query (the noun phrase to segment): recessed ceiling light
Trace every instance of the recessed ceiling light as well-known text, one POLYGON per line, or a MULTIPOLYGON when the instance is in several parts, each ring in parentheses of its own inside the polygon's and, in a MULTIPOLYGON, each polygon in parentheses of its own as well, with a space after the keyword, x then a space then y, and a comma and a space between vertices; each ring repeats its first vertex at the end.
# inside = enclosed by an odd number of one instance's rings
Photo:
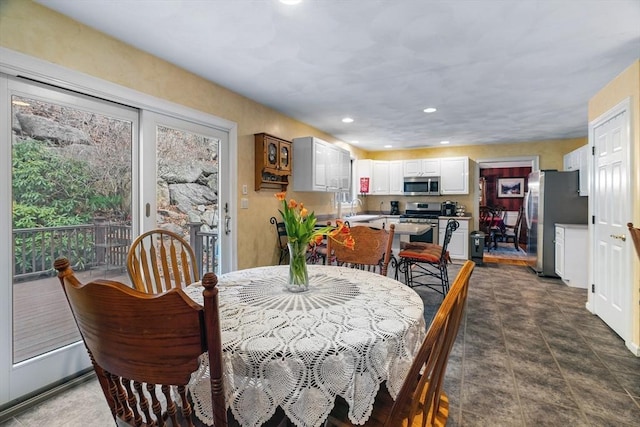
POLYGON ((432 113, 437 111, 438 110, 434 107, 429 107, 422 110, 426 113, 432 113))
POLYGON ((384 148, 391 148, 394 146, 390 145, 384 145, 384 148))
POLYGON ((298 4, 303 0, 278 0, 282 3, 288 5, 294 5, 298 4))
POLYGON ((450 143, 450 141, 444 140, 445 141, 442 141, 439 143, 445 145, 450 143))
POLYGON ((359 141, 355 140, 350 142, 354 143, 352 144, 359 144, 359 141))
POLYGON ((351 123, 355 120, 349 117, 346 117, 342 119, 342 122, 345 123, 351 123))

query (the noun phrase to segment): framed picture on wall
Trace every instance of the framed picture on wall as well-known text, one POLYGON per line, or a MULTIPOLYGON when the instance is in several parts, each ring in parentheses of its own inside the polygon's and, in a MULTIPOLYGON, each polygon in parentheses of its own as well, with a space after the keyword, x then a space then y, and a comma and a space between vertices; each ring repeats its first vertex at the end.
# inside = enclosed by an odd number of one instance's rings
POLYGON ((497 191, 498 189, 497 198, 523 198, 525 190, 524 186, 525 178, 498 178, 497 183, 497 191))

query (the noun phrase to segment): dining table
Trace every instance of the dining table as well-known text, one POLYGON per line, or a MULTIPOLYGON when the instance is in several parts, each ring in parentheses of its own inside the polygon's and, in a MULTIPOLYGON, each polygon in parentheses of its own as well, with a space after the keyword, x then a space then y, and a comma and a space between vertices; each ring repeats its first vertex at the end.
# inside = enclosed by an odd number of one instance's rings
MULTIPOLYGON (((291 422, 299 427, 320 427, 333 409, 337 395, 348 403, 348 416, 353 424, 362 424, 370 417, 376 395, 381 387, 386 387, 392 397, 396 397, 426 333, 423 301, 414 290, 395 280, 367 271, 338 266, 308 265, 309 290, 293 293, 284 288, 288 278, 288 265, 250 268, 220 275, 218 281, 220 322, 223 352, 223 380, 226 403, 241 426, 257 427, 269 420, 280 406, 291 422)), ((199 370, 193 373, 189 386, 197 417, 206 424, 213 424, 210 400, 208 358, 202 356, 199 370)), ((198 282, 186 287, 187 296, 202 305, 202 284, 198 282)))

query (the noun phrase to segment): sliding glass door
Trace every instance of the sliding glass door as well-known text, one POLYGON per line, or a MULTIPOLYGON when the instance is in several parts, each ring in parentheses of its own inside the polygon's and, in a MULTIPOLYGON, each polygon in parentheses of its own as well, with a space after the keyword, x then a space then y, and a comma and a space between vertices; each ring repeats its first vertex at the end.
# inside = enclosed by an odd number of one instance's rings
POLYGON ((132 236, 132 221, 136 214, 132 208, 133 192, 133 153, 138 133, 138 112, 134 109, 61 90, 4 76, 2 80, 5 107, 3 123, 1 167, 8 179, 2 183, 3 224, 10 229, 11 242, 2 251, 9 250, 7 274, 2 279, 2 285, 8 298, 8 328, 3 328, 2 334, 10 333, 2 358, 10 365, 7 399, 23 396, 90 367, 90 363, 53 267, 54 260, 59 257, 67 257, 81 281, 85 282, 97 278, 108 278, 128 282, 126 270, 126 255, 132 236))
POLYGON ((228 232, 229 204, 223 197, 220 175, 222 148, 228 146, 228 133, 216 128, 169 116, 143 111, 142 118, 144 139, 143 144, 144 159, 143 164, 142 216, 143 232, 155 228, 163 228, 177 233, 185 238, 195 250, 200 276, 205 272, 212 271, 218 274, 226 261, 220 254, 231 253, 220 249, 229 244, 228 232))
POLYGON ((57 257, 66 256, 83 281, 108 277, 127 283, 126 256, 130 242, 142 231, 158 227, 170 228, 185 234, 197 249, 203 271, 229 272, 236 268, 235 208, 231 202, 236 199, 237 148, 235 123, 54 65, 4 50, 0 60, 0 67, 13 75, 0 75, 0 320, 0 410, 91 367, 52 265, 57 257))

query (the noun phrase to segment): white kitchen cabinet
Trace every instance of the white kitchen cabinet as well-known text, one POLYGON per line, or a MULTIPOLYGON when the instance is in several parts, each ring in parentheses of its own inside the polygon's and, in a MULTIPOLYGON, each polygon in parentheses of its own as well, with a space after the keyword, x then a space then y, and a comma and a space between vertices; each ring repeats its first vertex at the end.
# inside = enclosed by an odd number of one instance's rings
POLYGON ((587 269, 586 265, 587 260, 588 234, 588 226, 585 224, 556 224, 555 229, 555 273, 568 285, 572 287, 587 288, 587 269))
POLYGON ((556 226, 555 229, 555 253, 554 257, 555 265, 555 272, 561 279, 564 275, 564 256, 565 252, 564 247, 564 237, 565 231, 564 227, 556 226))
MULTIPOLYGON (((461 217, 454 218, 459 222, 459 226, 457 230, 453 232, 451 239, 447 248, 452 259, 467 260, 469 255, 469 223, 470 217, 461 217)), ((439 218, 439 244, 444 243, 444 234, 445 236, 447 222, 449 218, 439 218)))
POLYGON ((404 195, 403 174, 403 161, 398 160, 396 161, 389 161, 389 194, 394 195, 404 195))
POLYGON ((579 166, 577 153, 575 150, 569 153, 568 153, 563 156, 563 170, 566 171, 578 170, 579 166))
POLYGON ((341 161, 340 150, 335 146, 331 145, 327 143, 325 148, 326 152, 326 171, 327 191, 334 192, 339 191, 340 187, 340 176, 341 170, 340 159, 341 161))
POLYGON ((369 178, 369 190, 367 194, 371 193, 372 166, 373 160, 367 159, 360 159, 356 161, 356 177, 357 181, 356 184, 356 189, 358 193, 362 193, 361 188, 361 178, 369 178))
POLYGON ((452 157, 450 158, 440 158, 440 165, 441 171, 440 176, 440 195, 469 194, 469 161, 468 157, 452 157))
POLYGON ((374 160, 372 163, 372 174, 373 178, 372 183, 370 183, 371 194, 376 195, 385 195, 389 194, 390 189, 389 184, 389 161, 382 161, 374 160))
POLYGON ((348 151, 317 138, 313 137, 293 138, 293 191, 317 191, 330 192, 341 191, 343 178, 342 174, 349 166, 340 164, 341 162, 350 161, 348 151), (346 156, 341 153, 346 152, 346 156))
POLYGON ((351 185, 351 155, 347 150, 339 149, 339 161, 338 184, 338 191, 345 192, 349 192, 351 185))
POLYGON ((410 160, 405 160, 403 163, 403 174, 405 177, 424 176, 440 176, 441 168, 440 159, 412 159, 410 160))
POLYGON ((590 154, 589 145, 585 145, 563 156, 563 169, 566 171, 579 170, 579 190, 580 196, 589 196, 589 188, 591 177, 591 169, 589 164, 590 154))

